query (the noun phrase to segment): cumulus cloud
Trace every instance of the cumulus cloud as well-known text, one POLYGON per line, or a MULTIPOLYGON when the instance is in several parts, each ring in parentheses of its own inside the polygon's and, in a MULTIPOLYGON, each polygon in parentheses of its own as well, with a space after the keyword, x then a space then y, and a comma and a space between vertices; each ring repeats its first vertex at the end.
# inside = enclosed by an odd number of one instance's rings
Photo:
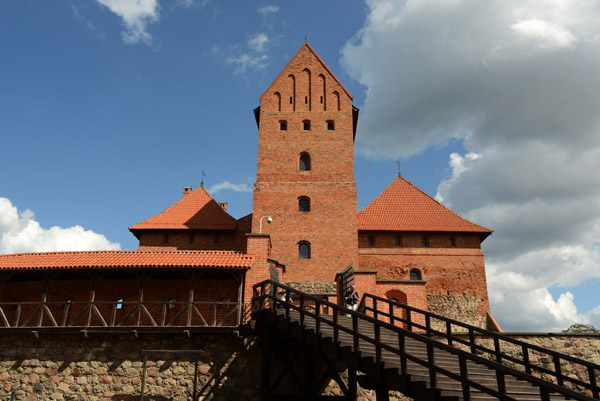
MULTIPOLYGON (((234 65, 234 73, 243 73, 248 70, 255 69, 257 70, 265 68, 268 64, 269 57, 265 54, 266 50, 266 46, 269 42, 269 39, 266 33, 260 32, 250 37, 247 41, 246 46, 233 46, 230 50, 230 54, 225 58, 225 62, 228 64, 234 65)), ((213 54, 219 53, 217 49, 217 53, 213 52, 213 54)))
POLYGON ((120 244, 110 241, 104 236, 85 229, 78 225, 67 228, 58 227, 44 228, 34 219, 34 213, 29 210, 19 212, 9 199, 0 197, 0 254, 31 252, 66 251, 99 250, 120 250, 120 244))
POLYGON ((261 32, 255 35, 249 39, 248 44, 252 49, 256 51, 261 53, 265 51, 265 47, 269 40, 266 34, 261 32))
POLYGON ((223 181, 225 182, 218 183, 212 186, 207 190, 210 194, 214 194, 222 190, 231 190, 237 192, 252 192, 252 188, 247 184, 234 184, 227 181, 223 181))
POLYGON ((257 10, 258 13, 264 16, 268 16, 267 15, 276 13, 279 11, 279 7, 278 7, 275 5, 269 5, 262 7, 257 10))
POLYGON ((95 0, 99 3, 106 7, 112 12, 122 18, 124 27, 122 33, 122 37, 124 42, 131 45, 141 43, 148 44, 152 44, 152 36, 146 30, 148 24, 157 22, 159 19, 159 5, 157 0, 95 0))
POLYGON ((359 122, 358 151, 367 156, 392 158, 414 155, 432 146, 444 145, 451 137, 462 140, 467 153, 450 155, 448 178, 439 185, 437 198, 465 217, 496 230, 484 243, 492 309, 503 328, 511 330, 545 330, 565 328, 571 323, 593 321, 594 314, 577 312, 574 302, 576 295, 565 292, 555 301, 547 288, 574 285, 599 276, 600 254, 597 245, 600 241, 600 138, 600 82, 596 73, 600 68, 600 27, 595 23, 600 17, 600 3, 566 0, 546 2, 514 0, 502 2, 428 0, 416 2, 368 0, 369 12, 363 28, 342 50, 342 63, 350 74, 367 87, 367 96, 359 122), (502 285, 510 279, 512 286, 502 285))

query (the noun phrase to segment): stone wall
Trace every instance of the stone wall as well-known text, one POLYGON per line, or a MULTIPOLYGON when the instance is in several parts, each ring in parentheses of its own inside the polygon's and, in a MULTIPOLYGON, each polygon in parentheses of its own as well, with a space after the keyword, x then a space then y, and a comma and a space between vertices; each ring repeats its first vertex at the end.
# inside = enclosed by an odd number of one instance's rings
MULTIPOLYGON (((233 334, 186 336, 166 336, 144 335, 137 339, 132 335, 96 335, 86 338, 82 335, 56 335, 35 337, 29 335, 2 336, 0 350, 0 398, 9 399, 12 392, 16 392, 16 400, 130 400, 138 398, 141 390, 144 350, 199 350, 199 370, 197 389, 207 400, 257 400, 260 369, 260 350, 254 338, 240 338, 233 334)), ((195 354, 191 353, 148 352, 146 379, 146 400, 189 400, 193 390, 195 354)))
MULTIPOLYGON (((502 333, 511 338, 542 347, 580 359, 600 365, 600 334, 572 334, 558 333, 554 334, 524 333, 502 333)), ((571 363, 566 361, 562 361, 561 366, 561 370, 565 375, 573 378, 577 378, 582 381, 588 381, 588 375, 587 368, 582 365, 571 363)), ((554 366, 552 357, 546 354, 542 354, 532 351, 530 354, 530 362, 537 365, 553 371, 554 366)), ((522 358, 522 350, 520 346, 503 341, 501 341, 501 348, 504 353, 518 358, 522 358)), ((494 349, 493 338, 485 336, 476 336, 476 343, 491 349, 494 349)), ((576 388, 568 382, 564 386, 579 391, 583 391, 583 388, 576 388)), ((494 359, 493 355, 487 354, 480 355, 490 359, 494 359)), ((542 374, 542 377, 548 380, 552 380, 552 378, 542 374)), ((600 379, 600 370, 595 375, 600 379)), ((591 396, 591 392, 585 392, 587 396, 591 396)), ((513 364, 505 362, 509 367, 513 364)))
MULTIPOLYGON (((482 328, 486 328, 487 324, 486 315, 481 315, 480 311, 482 300, 474 295, 427 295, 427 304, 429 312, 440 315, 455 320, 482 328)), ((433 328, 440 331, 446 331, 446 327, 444 322, 432 319, 431 323, 433 328)), ((461 330, 457 326, 456 330, 461 330)), ((454 326, 452 330, 455 330, 454 326)))

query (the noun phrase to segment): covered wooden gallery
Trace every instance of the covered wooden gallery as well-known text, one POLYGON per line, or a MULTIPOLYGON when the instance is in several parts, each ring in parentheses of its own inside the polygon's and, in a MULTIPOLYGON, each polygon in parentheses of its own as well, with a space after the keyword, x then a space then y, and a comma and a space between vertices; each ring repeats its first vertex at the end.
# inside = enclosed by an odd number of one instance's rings
POLYGON ((84 328, 90 331, 128 331, 142 328, 146 331, 176 331, 196 329, 237 327, 243 319, 244 288, 246 273, 253 265, 254 256, 231 251, 85 251, 0 255, 0 326, 3 331, 32 331, 35 335, 40 330, 80 331, 84 328))

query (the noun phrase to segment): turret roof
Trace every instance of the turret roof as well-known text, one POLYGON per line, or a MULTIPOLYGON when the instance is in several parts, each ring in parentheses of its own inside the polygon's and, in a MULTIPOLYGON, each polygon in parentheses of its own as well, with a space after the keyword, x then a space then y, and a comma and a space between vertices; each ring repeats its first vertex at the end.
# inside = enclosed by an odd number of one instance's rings
POLYGON ((131 231, 146 229, 193 229, 234 230, 236 226, 236 219, 223 210, 223 209, 208 193, 202 186, 192 191, 167 209, 151 218, 129 227, 131 231))
POLYGON ((486 236, 492 233, 493 231, 463 218, 415 186, 403 177, 399 176, 376 198, 368 205, 358 213, 358 230, 406 231, 418 231, 467 232, 475 232, 482 233, 486 236))

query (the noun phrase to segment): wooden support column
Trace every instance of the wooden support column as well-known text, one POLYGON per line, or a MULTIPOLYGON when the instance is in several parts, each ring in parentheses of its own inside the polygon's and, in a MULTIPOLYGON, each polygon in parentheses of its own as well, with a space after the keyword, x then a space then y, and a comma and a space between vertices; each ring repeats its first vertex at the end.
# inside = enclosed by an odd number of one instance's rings
POLYGON ((191 326, 192 316, 194 297, 194 290, 195 286, 196 272, 192 271, 191 275, 190 284, 189 296, 188 300, 187 319, 187 326, 191 326))
POLYGON ((44 308, 46 307, 47 295, 49 287, 49 277, 48 275, 44 275, 44 290, 42 296, 40 309, 39 307, 39 315, 37 327, 41 327, 43 322, 44 308))
POLYGON ((243 314, 243 297, 244 291, 245 277, 246 271, 243 271, 238 273, 238 278, 239 282, 238 289, 238 304, 237 323, 238 325, 242 324, 243 314))
POLYGON ((260 398, 262 401, 266 401, 270 400, 271 396, 271 368, 273 353, 273 347, 274 335, 272 329, 267 328, 263 337, 263 350, 261 371, 260 392, 261 395, 260 398))
POLYGON ((386 387, 382 386, 378 386, 376 390, 376 401, 389 401, 389 389, 386 387))
POLYGON ((347 398, 352 401, 356 400, 357 396, 357 374, 356 369, 349 367, 348 370, 348 387, 349 393, 347 398))
POLYGON ((97 288, 98 275, 95 271, 93 274, 92 281, 92 286, 89 299, 88 312, 88 314, 86 322, 86 327, 89 327, 91 324, 92 311, 92 307, 95 301, 96 288, 97 288))
POLYGON ((139 274, 140 279, 139 298, 138 297, 137 313, 136 326, 140 326, 141 322, 142 305, 144 298, 144 292, 147 276, 145 272, 142 272, 140 276, 139 274))

